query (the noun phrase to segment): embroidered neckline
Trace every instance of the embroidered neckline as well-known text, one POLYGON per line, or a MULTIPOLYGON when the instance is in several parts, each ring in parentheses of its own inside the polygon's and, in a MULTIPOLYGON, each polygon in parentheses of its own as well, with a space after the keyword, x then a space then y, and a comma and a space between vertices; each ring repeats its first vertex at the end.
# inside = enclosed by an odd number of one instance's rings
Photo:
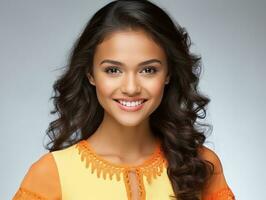
POLYGON ((140 164, 136 165, 128 164, 121 164, 113 163, 105 159, 99 155, 93 150, 88 141, 84 139, 78 142, 74 147, 78 149, 78 153, 80 154, 82 163, 85 159, 86 168, 91 168, 91 173, 97 172, 97 177, 101 177, 101 174, 105 180, 108 174, 111 181, 114 174, 116 175, 116 180, 119 181, 121 180, 121 173, 123 176, 128 175, 129 171, 135 170, 136 174, 140 176, 142 175, 146 176, 148 182, 151 183, 151 179, 161 175, 163 168, 167 166, 167 161, 164 157, 161 147, 160 141, 158 139, 157 142, 156 147, 154 151, 145 161, 140 164))

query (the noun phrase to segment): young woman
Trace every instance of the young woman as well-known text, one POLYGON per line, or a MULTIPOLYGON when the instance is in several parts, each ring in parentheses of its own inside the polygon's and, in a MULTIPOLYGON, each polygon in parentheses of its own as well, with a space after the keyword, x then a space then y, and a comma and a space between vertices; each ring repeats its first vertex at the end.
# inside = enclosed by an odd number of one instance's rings
POLYGON ((210 100, 206 97, 199 93, 197 89, 201 67, 200 62, 201 58, 190 52, 190 39, 185 29, 172 21, 166 12, 149 1, 129 0, 118 0, 110 3, 99 10, 91 19, 75 45, 66 70, 54 85, 55 96, 53 96, 55 108, 51 113, 59 115, 58 119, 52 122, 46 132, 52 141, 45 147, 50 151, 31 165, 13 199, 18 200, 26 199, 35 200, 39 199, 60 200, 103 200, 107 199, 122 200, 166 200, 170 199, 189 200, 201 199, 206 200, 230 200, 235 199, 231 189, 226 182, 221 163, 217 155, 211 150, 203 145, 206 137, 202 128, 205 124, 201 124, 195 120, 205 118, 206 112, 206 106, 210 100))

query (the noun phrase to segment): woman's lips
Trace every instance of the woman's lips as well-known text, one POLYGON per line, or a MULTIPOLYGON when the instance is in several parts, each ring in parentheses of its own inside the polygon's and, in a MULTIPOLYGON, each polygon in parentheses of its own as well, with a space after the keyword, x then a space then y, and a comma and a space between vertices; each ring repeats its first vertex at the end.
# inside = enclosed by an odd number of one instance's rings
POLYGON ((145 100, 139 105, 130 107, 123 105, 118 102, 118 100, 114 100, 117 104, 119 108, 125 111, 131 111, 129 112, 137 111, 143 108, 144 105, 147 100, 145 100))

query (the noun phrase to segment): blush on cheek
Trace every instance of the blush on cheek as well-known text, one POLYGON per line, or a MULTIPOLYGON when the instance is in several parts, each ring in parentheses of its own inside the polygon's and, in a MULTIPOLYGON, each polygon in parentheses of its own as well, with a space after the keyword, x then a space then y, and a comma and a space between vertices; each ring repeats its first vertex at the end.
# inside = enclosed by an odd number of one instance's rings
POLYGON ((156 95, 160 95, 160 94, 163 90, 165 85, 164 85, 162 81, 155 81, 153 82, 152 82, 148 84, 145 85, 145 87, 151 94, 156 95))
POLYGON ((111 94, 114 89, 114 84, 109 81, 110 82, 106 81, 100 81, 98 85, 97 86, 97 90, 103 94, 103 95, 107 95, 108 96, 109 94, 110 92, 111 94))
POLYGON ((153 108, 152 112, 160 105, 162 98, 164 90, 164 84, 162 83, 165 83, 159 80, 157 80, 152 82, 151 82, 145 86, 145 90, 149 93, 149 96, 152 100, 153 98, 152 102, 153 108))

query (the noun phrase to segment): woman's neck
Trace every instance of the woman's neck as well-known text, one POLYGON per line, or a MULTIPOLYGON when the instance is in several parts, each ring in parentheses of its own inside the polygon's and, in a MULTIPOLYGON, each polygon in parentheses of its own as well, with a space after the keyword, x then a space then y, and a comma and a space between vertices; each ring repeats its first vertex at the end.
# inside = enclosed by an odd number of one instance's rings
POLYGON ((109 120, 103 120, 103 121, 96 131, 88 139, 88 141, 93 148, 96 152, 102 155, 111 155, 116 156, 123 159, 133 160, 143 156, 152 154, 156 146, 156 139, 152 133, 150 129, 148 119, 139 125, 135 127, 126 127, 109 120))

